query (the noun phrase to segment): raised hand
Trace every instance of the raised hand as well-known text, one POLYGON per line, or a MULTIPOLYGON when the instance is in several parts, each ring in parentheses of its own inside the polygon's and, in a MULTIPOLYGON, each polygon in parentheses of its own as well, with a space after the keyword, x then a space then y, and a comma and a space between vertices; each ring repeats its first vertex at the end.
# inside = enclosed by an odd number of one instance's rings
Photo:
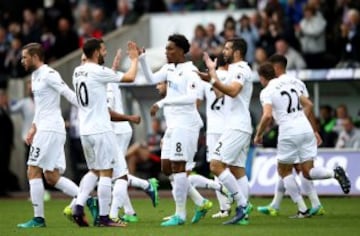
POLYGON ((117 71, 119 67, 119 65, 121 58, 121 54, 122 50, 119 48, 117 51, 115 56, 113 60, 112 67, 113 70, 117 71))
POLYGON ((150 109, 150 114, 153 118, 154 117, 159 109, 159 106, 157 104, 153 104, 150 109))
POLYGON ((129 57, 131 60, 136 59, 138 58, 139 54, 138 48, 136 43, 132 41, 129 41, 128 44, 127 52, 129 57))
POLYGON ((217 59, 213 60, 215 61, 212 60, 207 52, 204 52, 203 57, 203 59, 206 65, 209 70, 215 70, 216 68, 217 63, 217 59))

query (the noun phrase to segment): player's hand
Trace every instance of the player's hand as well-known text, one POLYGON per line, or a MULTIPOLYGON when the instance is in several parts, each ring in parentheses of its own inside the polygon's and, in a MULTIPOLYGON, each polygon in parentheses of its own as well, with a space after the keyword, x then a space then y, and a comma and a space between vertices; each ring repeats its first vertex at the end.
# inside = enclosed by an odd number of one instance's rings
POLYGON ((118 49, 114 58, 112 65, 112 69, 115 71, 117 71, 119 67, 120 59, 121 61, 121 54, 122 50, 120 49, 118 49))
POLYGON ((156 115, 157 111, 159 110, 159 106, 157 104, 153 104, 150 109, 150 114, 152 117, 156 115))
POLYGON ((204 72, 196 71, 194 72, 197 73, 202 80, 208 82, 211 80, 211 77, 209 73, 208 72, 204 72))
POLYGON ((136 43, 132 41, 129 41, 128 44, 128 52, 127 52, 130 59, 133 60, 138 58, 139 54, 138 48, 136 43))
POLYGON ((28 145, 32 144, 34 136, 35 136, 36 131, 36 127, 37 126, 33 125, 32 126, 29 130, 26 137, 25 141, 27 145, 28 145))
POLYGON ((259 145, 262 144, 263 140, 263 137, 261 136, 256 135, 254 138, 254 143, 255 145, 259 145))
POLYGON ((139 55, 141 55, 145 53, 145 48, 143 47, 141 48, 137 47, 137 48, 139 55))
POLYGON ((319 133, 317 132, 314 133, 316 138, 317 144, 319 147, 321 145, 323 141, 319 133))
POLYGON ((141 121, 141 117, 137 115, 131 115, 130 118, 130 122, 137 124, 139 124, 141 121))
POLYGON ((215 61, 212 60, 207 52, 204 52, 203 57, 203 59, 206 65, 209 70, 215 70, 216 68, 217 63, 217 59, 213 60, 215 61))

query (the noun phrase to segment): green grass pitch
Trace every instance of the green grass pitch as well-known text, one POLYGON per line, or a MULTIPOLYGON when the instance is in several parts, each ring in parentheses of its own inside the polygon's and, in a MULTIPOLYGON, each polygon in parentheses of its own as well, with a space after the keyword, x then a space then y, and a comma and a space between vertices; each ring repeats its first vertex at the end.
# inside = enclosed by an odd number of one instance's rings
MULTIPOLYGON (((0 236, 22 235, 31 236, 74 236, 87 235, 111 236, 115 235, 132 236, 213 236, 231 236, 235 235, 248 236, 307 236, 318 235, 331 236, 335 235, 348 236, 360 236, 360 198, 356 197, 345 197, 343 198, 321 198, 322 203, 326 211, 326 215, 322 216, 317 216, 307 219, 289 219, 288 216, 293 214, 297 211, 295 206, 287 197, 283 202, 282 208, 279 216, 273 217, 262 215, 256 211, 256 206, 268 204, 270 200, 269 198, 252 198, 251 200, 255 207, 250 217, 250 224, 246 226, 235 225, 227 226, 222 225, 223 219, 212 219, 210 215, 218 211, 218 203, 213 198, 214 206, 205 218, 195 225, 190 224, 194 206, 192 202, 188 199, 188 214, 186 224, 182 226, 164 228, 160 226, 162 217, 172 214, 174 211, 174 204, 171 198, 162 198, 158 207, 153 209, 149 199, 143 198, 133 199, 133 205, 136 210, 140 220, 138 223, 129 224, 127 228, 100 228, 94 227, 84 228, 80 228, 70 222, 62 215, 62 211, 65 205, 69 203, 69 200, 59 199, 54 199, 45 203, 45 210, 47 227, 38 229, 20 229, 16 228, 16 224, 29 220, 32 216, 32 210, 31 203, 27 200, 0 199, 0 236)), ((87 214, 89 221, 91 217, 87 214)))

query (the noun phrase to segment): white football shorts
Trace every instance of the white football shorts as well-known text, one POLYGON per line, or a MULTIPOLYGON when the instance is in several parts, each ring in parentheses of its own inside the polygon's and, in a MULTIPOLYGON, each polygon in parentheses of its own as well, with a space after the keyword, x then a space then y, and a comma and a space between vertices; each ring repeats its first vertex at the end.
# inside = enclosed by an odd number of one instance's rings
POLYGON ((199 133, 199 130, 194 131, 185 129, 177 128, 168 128, 165 132, 163 139, 163 143, 162 147, 161 156, 162 159, 169 159, 172 161, 185 161, 187 162, 186 166, 186 170, 191 170, 194 166, 194 156, 197 150, 199 133))
POLYGON ((89 169, 100 170, 104 170, 113 169, 120 164, 118 163, 119 159, 118 157, 121 153, 117 144, 115 134, 111 131, 112 132, 99 133, 101 134, 83 135, 81 137, 81 141, 83 148, 86 161, 89 169))
POLYGON ((37 166, 43 169, 43 171, 52 171, 57 168, 61 174, 65 171, 66 167, 66 163, 64 150, 64 146, 66 138, 66 135, 61 133, 49 131, 44 131, 38 130, 35 135, 33 141, 31 145, 27 164, 33 166, 37 166))
POLYGON ((277 148, 277 159, 279 163, 290 164, 301 163, 309 160, 313 160, 317 155, 317 146, 316 139, 314 133, 305 133, 305 134, 285 136, 279 136, 277 148))
POLYGON ((215 151, 215 147, 217 143, 221 136, 221 134, 219 133, 211 133, 206 135, 206 143, 207 147, 206 154, 207 162, 210 162, 212 158, 215 155, 211 154, 215 151))
POLYGON ((245 168, 247 156, 249 148, 251 138, 250 134, 239 130, 227 129, 220 137, 220 138, 214 147, 213 155, 212 159, 218 160, 228 165, 234 166, 241 167, 245 168))

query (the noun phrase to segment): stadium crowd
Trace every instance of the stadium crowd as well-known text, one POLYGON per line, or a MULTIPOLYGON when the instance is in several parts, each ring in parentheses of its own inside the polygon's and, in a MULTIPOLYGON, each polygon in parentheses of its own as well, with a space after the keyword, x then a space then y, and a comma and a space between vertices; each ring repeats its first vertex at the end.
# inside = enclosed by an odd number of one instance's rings
POLYGON ((332 0, 328 1, 316 0, 233 0, 211 1, 197 0, 193 1, 185 0, 160 0, 154 1, 132 0, 114 0, 110 1, 88 0, 50 0, 46 1, 13 1, 7 2, 1 1, 0 8, 0 81, 5 81, 9 78, 22 78, 26 73, 20 65, 20 55, 21 47, 30 42, 40 42, 46 50, 45 60, 49 63, 60 58, 82 46, 84 41, 90 37, 98 38, 122 26, 135 23, 143 13, 162 12, 201 11, 220 10, 253 9, 254 13, 250 15, 243 15, 240 19, 236 19, 231 16, 231 10, 221 29, 216 29, 213 23, 206 25, 199 24, 194 30, 194 36, 192 42, 192 49, 189 56, 197 66, 203 67, 199 56, 204 50, 215 56, 220 52, 225 40, 231 37, 240 36, 247 41, 249 48, 246 59, 255 68, 270 55, 276 52, 285 55, 288 59, 288 69, 344 67, 354 67, 359 66, 360 58, 360 2, 356 0, 332 0))

